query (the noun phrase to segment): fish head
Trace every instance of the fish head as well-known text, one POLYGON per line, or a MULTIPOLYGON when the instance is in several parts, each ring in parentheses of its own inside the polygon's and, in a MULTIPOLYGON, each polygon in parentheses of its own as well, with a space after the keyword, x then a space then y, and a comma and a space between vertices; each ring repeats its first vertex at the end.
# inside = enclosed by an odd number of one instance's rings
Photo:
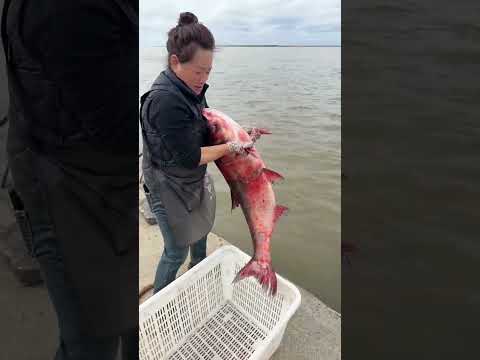
POLYGON ((226 115, 217 110, 210 108, 205 108, 202 113, 207 122, 208 127, 209 131, 209 141, 211 145, 223 144, 227 142, 236 140, 238 131, 236 123, 226 115))

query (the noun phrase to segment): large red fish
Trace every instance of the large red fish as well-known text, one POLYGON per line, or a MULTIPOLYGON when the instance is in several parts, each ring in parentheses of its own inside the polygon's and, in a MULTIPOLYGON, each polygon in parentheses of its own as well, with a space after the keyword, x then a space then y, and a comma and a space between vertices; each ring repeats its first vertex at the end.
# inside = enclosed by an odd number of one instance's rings
MULTIPOLYGON (((270 251, 271 236, 276 222, 288 208, 276 204, 272 183, 284 179, 281 175, 266 168, 264 163, 254 146, 248 149, 248 155, 232 154, 224 156, 215 162, 231 189, 232 210, 240 205, 245 216, 253 242, 254 254, 251 260, 240 270, 235 279, 237 281, 250 276, 256 277, 262 286, 275 296, 277 289, 277 278, 272 266, 270 251)), ((207 120, 210 131, 210 139, 211 145, 233 142, 248 144, 255 140, 262 134, 271 134, 267 130, 254 128, 248 133, 237 123, 228 116, 213 108, 205 108, 202 113, 207 120)))

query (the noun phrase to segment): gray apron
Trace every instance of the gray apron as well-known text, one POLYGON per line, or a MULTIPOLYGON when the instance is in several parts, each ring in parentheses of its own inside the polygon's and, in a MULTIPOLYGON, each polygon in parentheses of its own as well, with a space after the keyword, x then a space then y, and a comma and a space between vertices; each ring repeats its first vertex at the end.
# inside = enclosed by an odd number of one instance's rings
MULTIPOLYGON (((175 242, 178 247, 185 247, 191 245, 209 233, 213 227, 214 223, 216 207, 216 197, 213 180, 206 170, 208 165, 201 165, 194 169, 189 169, 178 166, 172 162, 157 161, 161 166, 153 166, 151 159, 151 154, 148 147, 148 140, 141 120, 143 136, 143 157, 142 164, 144 177, 147 188, 146 196, 149 196, 148 191, 159 197, 166 211, 168 223, 174 236, 175 242)), ((149 92, 142 96, 141 103, 142 107, 149 92)))

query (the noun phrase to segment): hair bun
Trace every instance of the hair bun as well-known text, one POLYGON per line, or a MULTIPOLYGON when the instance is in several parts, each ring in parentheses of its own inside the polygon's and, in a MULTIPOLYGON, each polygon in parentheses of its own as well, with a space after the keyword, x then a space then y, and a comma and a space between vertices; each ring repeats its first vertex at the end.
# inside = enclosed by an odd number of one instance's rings
POLYGON ((178 23, 178 26, 188 25, 194 23, 198 23, 198 19, 193 13, 189 12, 184 12, 180 14, 180 15, 178 23))

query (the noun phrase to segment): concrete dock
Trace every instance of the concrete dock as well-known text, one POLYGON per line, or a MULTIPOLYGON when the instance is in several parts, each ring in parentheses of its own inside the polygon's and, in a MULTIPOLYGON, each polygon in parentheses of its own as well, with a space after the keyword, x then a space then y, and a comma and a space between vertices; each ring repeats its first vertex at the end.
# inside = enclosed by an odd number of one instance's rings
MULTIPOLYGON (((341 360, 341 315, 328 307, 312 294, 297 286, 301 292, 302 300, 300 307, 289 322, 281 344, 271 360, 341 360)), ((149 225, 143 216, 140 216, 140 266, 139 270, 140 278, 139 285, 140 289, 152 283, 157 265, 163 250, 163 241, 161 233, 157 225, 149 225)), ((207 245, 207 256, 218 248, 229 243, 220 237, 211 233, 208 238, 207 245)), ((178 277, 186 271, 189 260, 187 259, 177 275, 178 277)), ((151 294, 147 294, 142 300, 147 298, 151 294)), ((141 204, 145 200, 141 199, 141 204)))

